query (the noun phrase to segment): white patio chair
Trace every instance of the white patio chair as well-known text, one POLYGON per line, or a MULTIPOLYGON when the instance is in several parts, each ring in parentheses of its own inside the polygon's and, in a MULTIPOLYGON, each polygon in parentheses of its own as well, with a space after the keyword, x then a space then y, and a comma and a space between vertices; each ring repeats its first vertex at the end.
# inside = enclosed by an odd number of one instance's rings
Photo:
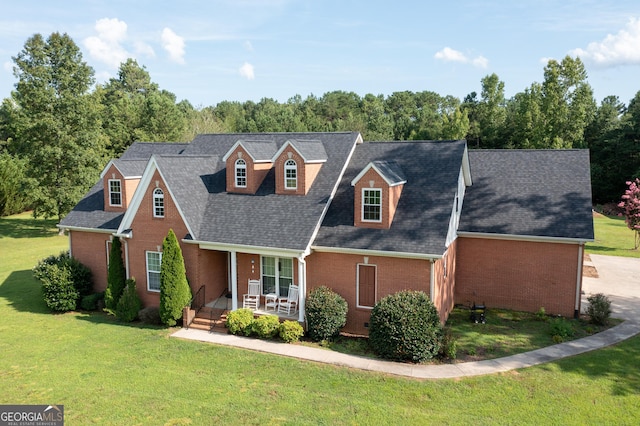
POLYGON ((279 299, 278 308, 278 313, 285 313, 285 312, 289 315, 296 312, 298 308, 299 288, 297 285, 291 284, 289 288, 288 296, 279 299))
POLYGON ((248 294, 243 294, 243 308, 248 308, 254 310, 258 310, 260 306, 260 280, 254 280, 248 279, 248 294))

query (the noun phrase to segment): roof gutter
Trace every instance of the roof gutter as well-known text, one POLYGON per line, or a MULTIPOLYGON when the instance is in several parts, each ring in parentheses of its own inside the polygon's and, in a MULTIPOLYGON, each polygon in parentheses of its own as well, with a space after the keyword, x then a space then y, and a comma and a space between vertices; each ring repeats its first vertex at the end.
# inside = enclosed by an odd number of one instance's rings
POLYGON ((57 223, 56 227, 63 230, 73 231, 88 232, 108 234, 113 234, 118 231, 116 230, 118 229, 107 229, 93 228, 73 226, 66 226, 58 224, 57 223))
POLYGON ((210 242, 206 241, 200 241, 189 239, 180 240, 186 244, 193 244, 198 245, 200 249, 234 252, 238 252, 252 254, 277 256, 296 257, 305 256, 308 254, 303 250, 288 249, 249 245, 210 242))
POLYGON ((428 254, 404 252, 396 252, 376 250, 331 247, 317 246, 311 246, 312 250, 318 252, 326 252, 348 254, 362 255, 373 256, 416 259, 429 260, 434 260, 441 259, 444 255, 432 254, 428 254))
POLYGON ((507 240, 521 241, 538 242, 545 242, 567 244, 583 244, 595 241, 593 239, 558 237, 535 236, 508 234, 487 233, 458 231, 458 237, 473 238, 507 240))

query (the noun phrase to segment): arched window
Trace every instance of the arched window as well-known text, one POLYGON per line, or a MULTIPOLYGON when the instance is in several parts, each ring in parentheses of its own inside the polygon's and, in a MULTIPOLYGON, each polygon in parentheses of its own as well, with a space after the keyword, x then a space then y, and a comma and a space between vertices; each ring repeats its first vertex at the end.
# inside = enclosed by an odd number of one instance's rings
POLYGON ((284 167, 284 179, 285 189, 297 189, 297 166, 295 160, 290 159, 285 162, 284 167))
POLYGON ((164 200, 164 194, 161 188, 156 188, 153 193, 153 205, 154 211, 153 216, 160 218, 164 217, 165 213, 164 200))
POLYGON ((235 187, 245 188, 247 185, 246 162, 242 159, 238 159, 235 163, 235 187))

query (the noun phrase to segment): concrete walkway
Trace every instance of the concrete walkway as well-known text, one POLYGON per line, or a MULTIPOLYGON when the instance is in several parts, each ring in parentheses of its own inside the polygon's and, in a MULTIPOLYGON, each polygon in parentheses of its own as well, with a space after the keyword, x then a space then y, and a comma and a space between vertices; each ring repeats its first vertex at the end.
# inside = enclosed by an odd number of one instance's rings
POLYGON ((191 329, 182 329, 171 335, 175 337, 200 341, 287 356, 312 361, 402 376, 424 379, 435 379, 478 376, 528 367, 595 350, 617 343, 640 333, 640 259, 631 259, 615 257, 591 255, 591 259, 599 274, 599 278, 584 278, 583 287, 585 294, 583 298, 583 308, 586 304, 586 297, 591 294, 604 293, 612 300, 613 316, 626 320, 617 326, 592 336, 503 358, 466 363, 433 365, 419 365, 386 361, 344 354, 333 351, 296 345, 287 344, 191 329))

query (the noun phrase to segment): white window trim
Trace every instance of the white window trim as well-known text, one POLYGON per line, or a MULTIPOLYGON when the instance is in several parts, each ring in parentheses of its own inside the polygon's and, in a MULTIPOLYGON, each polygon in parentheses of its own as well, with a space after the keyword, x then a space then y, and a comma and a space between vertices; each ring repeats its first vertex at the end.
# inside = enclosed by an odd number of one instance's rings
POLYGON ((361 197, 361 221, 369 223, 381 223, 383 214, 383 192, 381 188, 362 188, 361 197), (365 191, 378 191, 380 194, 380 215, 378 220, 365 219, 364 215, 365 205, 365 191))
POLYGON ((236 188, 246 188, 247 186, 247 170, 246 161, 243 159, 239 159, 235 161, 234 176, 234 183, 236 188), (244 170, 244 176, 243 176, 245 183, 244 185, 239 185, 238 182, 238 171, 240 170, 244 170))
POLYGON ((373 264, 358 263, 356 270, 356 307, 364 309, 373 309, 373 306, 364 306, 359 304, 360 281, 359 277, 360 273, 360 266, 367 266, 374 267, 375 271, 374 295, 374 306, 378 299, 377 288, 377 280, 378 276, 377 269, 377 265, 373 264))
POLYGON ((160 188, 155 188, 152 195, 153 195, 153 217, 156 218, 164 218, 166 210, 165 212, 164 191, 160 188), (158 208, 156 204, 156 199, 162 199, 162 214, 158 214, 158 208), (160 191, 159 193, 157 192, 160 191))
POLYGON ((298 174, 297 165, 296 161, 292 159, 287 159, 284 164, 284 188, 287 190, 297 190, 298 174), (294 182, 294 186, 288 186, 288 182, 290 178, 287 177, 287 171, 293 170, 295 174, 295 178, 291 178, 294 182), (294 163, 292 165, 288 163, 294 163))
MULTIPOLYGON (((149 265, 149 259, 148 254, 151 253, 155 253, 159 254, 160 260, 160 266, 162 263, 162 252, 152 251, 145 251, 146 272, 147 280, 147 291, 152 292, 159 293, 161 289, 151 289, 149 286, 150 279, 149 278, 149 272, 150 274, 149 265)), ((152 272, 160 274, 160 270, 158 271, 150 271, 152 272)))
POLYGON ((109 179, 108 181, 109 197, 109 205, 112 206, 116 207, 120 207, 123 205, 122 202, 123 197, 122 190, 122 183, 120 179, 109 179), (112 203, 112 194, 116 194, 114 193, 119 193, 120 197, 120 203, 118 204, 112 203), (119 192, 112 191, 111 184, 113 182, 118 182, 118 183, 120 190, 119 192))

